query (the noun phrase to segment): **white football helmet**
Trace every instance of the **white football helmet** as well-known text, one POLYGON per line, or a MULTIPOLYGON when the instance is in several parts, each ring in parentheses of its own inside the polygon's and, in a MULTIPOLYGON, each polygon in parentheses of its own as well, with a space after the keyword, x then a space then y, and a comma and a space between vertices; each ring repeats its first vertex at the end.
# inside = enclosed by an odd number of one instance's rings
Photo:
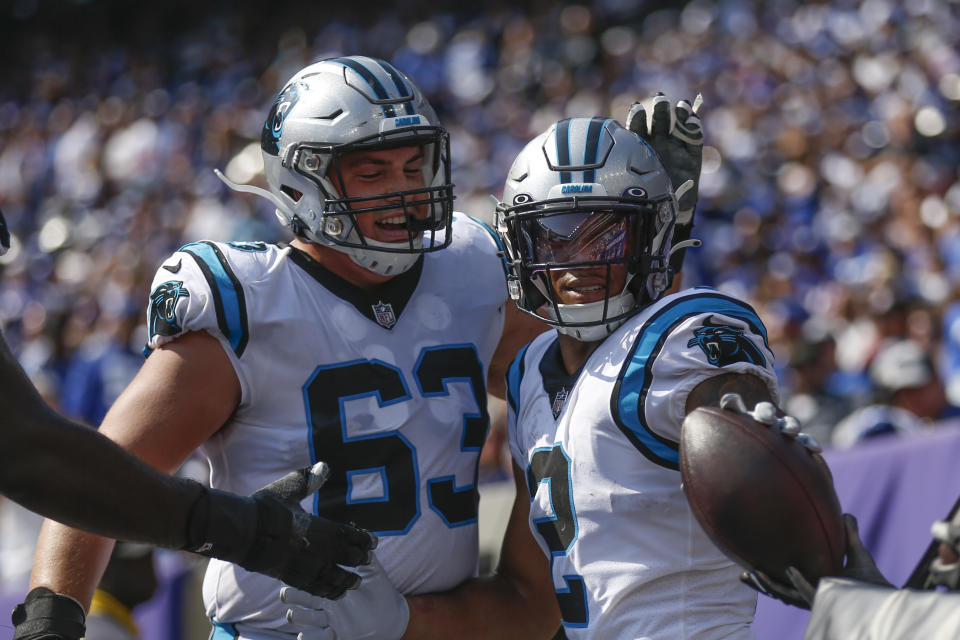
POLYGON ((332 58, 311 64, 294 75, 279 93, 264 124, 260 142, 269 192, 251 185, 236 185, 217 173, 231 188, 264 196, 276 205, 278 218, 300 238, 344 252, 358 265, 381 275, 395 275, 410 269, 422 253, 441 249, 449 244, 453 204, 448 133, 439 123, 433 109, 411 79, 385 61, 361 56, 332 58), (337 158, 359 150, 380 150, 418 144, 423 150, 424 188, 360 198, 339 191, 329 173, 338 167, 337 158), (403 212, 408 238, 405 242, 379 242, 364 236, 358 228, 356 215, 400 208, 403 212))
POLYGON ((602 340, 637 310, 657 299, 670 284, 668 259, 676 214, 676 201, 668 175, 655 153, 640 137, 609 118, 573 118, 556 122, 523 149, 511 167, 496 214, 496 228, 505 246, 510 294, 519 308, 581 341, 602 340), (578 304, 561 303, 554 278, 578 270, 593 272, 591 290, 606 287, 602 299, 578 304), (621 287, 614 274, 617 266, 625 267, 626 279, 621 287))

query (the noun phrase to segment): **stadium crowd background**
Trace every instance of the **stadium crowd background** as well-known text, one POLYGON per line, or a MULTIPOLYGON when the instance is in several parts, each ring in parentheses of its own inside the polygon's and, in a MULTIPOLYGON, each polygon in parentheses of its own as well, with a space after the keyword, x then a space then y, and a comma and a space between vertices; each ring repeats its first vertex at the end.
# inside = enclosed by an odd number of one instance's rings
MULTIPOLYGON (((14 233, 14 249, 1 261, 0 326, 36 384, 65 413, 94 424, 139 366, 150 277, 163 258, 180 245, 193 240, 284 240, 267 202, 230 193, 211 171, 222 167, 233 180, 261 182, 258 138, 265 114, 279 86, 296 70, 317 58, 356 53, 388 59, 419 82, 451 134, 458 210, 491 221, 490 194, 499 195, 506 170, 525 142, 562 116, 610 115, 622 121, 632 100, 661 90, 673 99, 703 94, 706 143, 695 234, 705 246, 688 252, 683 283, 714 286, 746 298, 766 321, 788 407, 819 440, 830 445, 838 420, 863 407, 897 405, 913 413, 864 412, 837 445, 849 445, 865 432, 921 429, 957 415, 960 395, 960 1, 940 0, 801 2, 797 0, 695 0, 685 3, 602 0, 589 3, 538 1, 347 3, 166 2, 13 0, 0 9, 0 204, 14 233)), ((497 478, 503 456, 490 455, 486 477, 497 478)))

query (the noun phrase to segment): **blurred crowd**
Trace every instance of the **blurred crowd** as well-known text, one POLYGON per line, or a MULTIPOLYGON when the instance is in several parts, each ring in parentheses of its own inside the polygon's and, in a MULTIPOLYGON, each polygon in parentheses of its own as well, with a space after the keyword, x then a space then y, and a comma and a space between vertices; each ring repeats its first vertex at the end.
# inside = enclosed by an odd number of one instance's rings
POLYGON ((960 406, 960 8, 958 0, 849 0, 819 3, 796 0, 695 0, 685 3, 602 0, 591 2, 395 2, 333 7, 328 3, 130 3, 107 0, 12 0, 0 22, 4 70, 0 91, 0 203, 14 234, 15 248, 1 261, 0 324, 30 375, 52 402, 74 417, 95 424, 139 366, 150 278, 164 256, 193 240, 286 240, 265 201, 231 195, 211 171, 221 167, 233 180, 261 183, 258 139, 267 108, 285 79, 312 60, 344 53, 386 58, 419 82, 451 132, 458 210, 491 221, 490 194, 499 195, 506 170, 525 142, 561 117, 605 114, 622 120, 634 99, 662 91, 675 100, 702 93, 706 143, 695 234, 705 246, 687 252, 684 285, 711 285, 747 299, 765 319, 781 376, 785 406, 827 445, 844 417, 842 447, 868 434, 915 430, 954 416, 960 406), (902 393, 928 388, 920 401, 906 402, 902 393))

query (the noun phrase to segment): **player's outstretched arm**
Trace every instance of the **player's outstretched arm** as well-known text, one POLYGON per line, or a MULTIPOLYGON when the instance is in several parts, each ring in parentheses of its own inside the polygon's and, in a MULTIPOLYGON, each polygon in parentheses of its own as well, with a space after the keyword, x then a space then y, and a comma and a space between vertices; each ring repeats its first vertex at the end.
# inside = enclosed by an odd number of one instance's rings
POLYGON ((128 453, 101 433, 68 420, 51 409, 39 395, 0 335, 0 412, 3 421, 0 427, 0 491, 9 498, 31 510, 62 522, 113 537, 176 548, 186 544, 186 522, 191 507, 203 490, 198 484, 178 480, 154 470, 128 453), (133 506, 146 503, 153 505, 134 518, 121 505, 133 506))
MULTIPOLYGON (((147 480, 160 473, 142 466, 118 447, 119 457, 129 458, 133 475, 110 475, 111 482, 102 483, 104 471, 84 460, 84 473, 60 474, 60 481, 77 484, 93 477, 90 502, 98 509, 123 513, 115 524, 125 539, 155 541, 158 536, 150 534, 150 525, 166 533, 161 542, 173 548, 185 548, 210 556, 215 556, 276 577, 321 595, 338 595, 356 583, 356 576, 337 568, 336 564, 354 565, 366 561, 374 539, 367 533, 304 514, 296 503, 319 485, 303 471, 247 498, 205 489, 196 483, 166 479, 156 485, 147 480), (187 487, 193 497, 179 504, 163 486, 187 487), (179 511, 163 512, 168 504, 179 505, 179 511), (175 514, 180 514, 175 524, 162 522, 175 514), (142 490, 140 494, 130 492, 131 487, 142 490)), ((178 467, 190 452, 223 424, 239 400, 239 383, 218 341, 203 332, 186 335, 154 353, 108 413, 100 430, 152 466, 168 472, 178 467)), ((75 609, 88 605, 114 542, 47 520, 38 539, 31 584, 76 599, 75 609)), ((27 599, 23 612, 24 617, 42 616, 51 598, 27 599)), ((29 623, 20 638, 34 638, 29 623)), ((63 471, 53 461, 51 475, 63 471)))
POLYGON ((524 474, 514 465, 517 494, 502 546, 501 557, 497 572, 492 576, 472 579, 447 592, 404 597, 398 592, 376 560, 357 571, 364 577, 359 589, 338 600, 315 598, 288 588, 281 590, 281 600, 288 606, 287 621, 299 628, 298 640, 323 640, 363 638, 426 640, 456 638, 549 639, 561 625, 559 611, 546 558, 535 542, 527 524, 530 501, 524 474))

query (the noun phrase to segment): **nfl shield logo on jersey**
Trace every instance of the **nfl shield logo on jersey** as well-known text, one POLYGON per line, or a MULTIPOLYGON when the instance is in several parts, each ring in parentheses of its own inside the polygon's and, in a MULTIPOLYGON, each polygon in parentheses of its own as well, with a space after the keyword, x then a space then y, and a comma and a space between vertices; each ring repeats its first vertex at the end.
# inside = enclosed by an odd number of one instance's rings
POLYGON ((377 304, 371 305, 377 322, 382 326, 388 329, 392 328, 396 322, 396 317, 390 303, 383 303, 381 299, 377 304))
POLYGON ((567 390, 565 388, 561 388, 557 393, 555 397, 552 405, 552 409, 553 417, 556 419, 559 415, 563 407, 568 394, 567 390))

